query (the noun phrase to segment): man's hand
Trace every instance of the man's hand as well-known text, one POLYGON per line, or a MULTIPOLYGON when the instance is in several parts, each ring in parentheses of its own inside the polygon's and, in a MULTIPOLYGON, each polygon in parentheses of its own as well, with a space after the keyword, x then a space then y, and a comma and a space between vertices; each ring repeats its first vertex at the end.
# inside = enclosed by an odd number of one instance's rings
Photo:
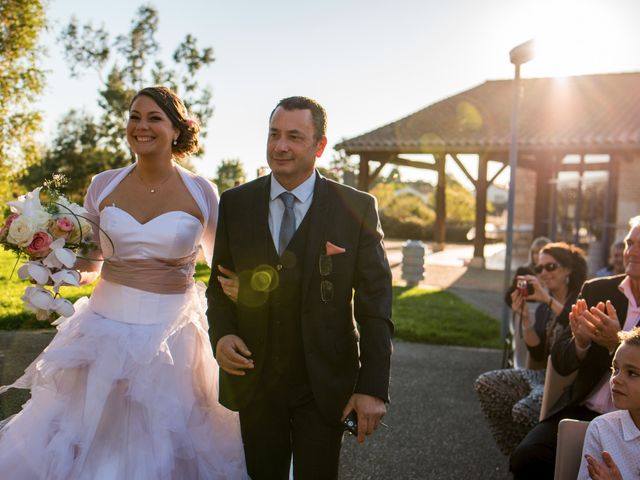
POLYGON ((617 335, 620 330, 620 325, 616 311, 611 302, 607 300, 606 305, 602 302, 599 302, 596 307, 592 307, 589 311, 584 313, 584 317, 593 327, 593 341, 606 348, 611 352, 616 349, 619 342, 617 335))
POLYGON ((252 369, 254 366, 253 360, 249 358, 252 354, 251 353, 242 339, 235 335, 224 335, 218 342, 216 346, 216 358, 220 368, 229 374, 239 376, 244 376, 247 369, 252 369))
POLYGON ((357 414, 358 426, 357 442, 361 444, 365 442, 365 436, 372 434, 374 430, 378 427, 382 418, 386 412, 386 407, 384 401, 377 397, 364 394, 354 393, 350 398, 347 404, 343 410, 342 422, 350 412, 355 410, 357 414))
POLYGON ((239 282, 238 277, 236 273, 219 265, 217 267, 220 272, 226 276, 216 276, 221 285, 223 292, 235 303, 237 303, 239 287, 239 282))
POLYGON ((596 459, 587 454, 585 457, 587 461, 589 475, 592 480, 623 480, 619 470, 609 452, 603 450, 602 455, 603 463, 598 462, 596 459))
POLYGON ((586 301, 582 299, 580 299, 573 305, 569 314, 569 318, 570 326, 575 343, 577 347, 584 349, 590 346, 593 339, 592 325, 584 319, 584 313, 589 311, 586 301))

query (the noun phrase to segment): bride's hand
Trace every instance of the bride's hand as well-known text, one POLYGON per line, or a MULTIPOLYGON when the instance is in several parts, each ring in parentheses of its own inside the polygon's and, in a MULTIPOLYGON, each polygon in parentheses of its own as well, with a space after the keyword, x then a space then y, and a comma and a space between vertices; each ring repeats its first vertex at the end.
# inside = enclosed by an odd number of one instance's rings
POLYGON ((236 273, 219 265, 217 267, 220 272, 226 276, 217 275, 217 278, 221 285, 222 289, 225 294, 230 299, 235 303, 237 303, 239 287, 239 282, 238 277, 236 273))
POLYGON ((251 353, 242 339, 235 335, 229 334, 220 338, 216 345, 216 358, 221 369, 231 375, 244 376, 246 369, 252 369, 254 366, 253 361, 251 358, 251 353))

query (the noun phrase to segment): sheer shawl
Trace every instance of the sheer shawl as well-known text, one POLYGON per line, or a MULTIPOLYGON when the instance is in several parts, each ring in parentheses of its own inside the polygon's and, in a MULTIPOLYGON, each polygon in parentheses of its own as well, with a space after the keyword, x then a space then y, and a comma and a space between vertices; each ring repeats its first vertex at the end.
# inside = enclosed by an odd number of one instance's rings
MULTIPOLYGON (((200 242, 206 262, 210 266, 213 253, 213 247, 218 214, 218 195, 216 187, 206 179, 187 170, 179 165, 175 165, 182 180, 195 201, 202 214, 204 220, 202 236, 200 242)), ((129 173, 137 165, 134 163, 126 167, 102 172, 94 176, 85 197, 84 207, 87 211, 89 219, 99 226, 100 216, 99 205, 106 196, 113 191, 116 187, 129 173)), ((94 238, 99 238, 99 233, 94 225, 94 238)))

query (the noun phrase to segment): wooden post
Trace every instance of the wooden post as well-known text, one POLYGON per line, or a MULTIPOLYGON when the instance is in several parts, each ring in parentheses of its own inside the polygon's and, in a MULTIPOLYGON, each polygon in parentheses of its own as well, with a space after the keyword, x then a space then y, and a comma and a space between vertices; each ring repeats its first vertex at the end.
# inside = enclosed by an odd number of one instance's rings
POLYGON ((358 180, 358 189, 362 191, 368 192, 369 188, 369 166, 368 159, 362 152, 360 155, 359 171, 358 180))
POLYGON ((552 171, 551 164, 551 158, 547 155, 543 154, 539 154, 535 160, 536 172, 536 188, 535 199, 530 200, 535 202, 534 213, 533 238, 548 235, 549 229, 549 206, 550 202, 549 185, 552 171))
POLYGON ((557 204, 558 190, 558 167, 563 157, 555 152, 551 157, 550 168, 550 178, 549 189, 550 193, 549 212, 549 224, 546 236, 553 241, 556 241, 557 229, 557 214, 558 208, 557 204))
POLYGON ((474 251, 473 258, 470 266, 480 268, 484 268, 485 264, 484 252, 485 240, 486 209, 487 189, 488 185, 487 178, 487 165, 488 161, 486 155, 480 155, 478 163, 478 174, 476 184, 476 209, 475 228, 474 251))
POLYGON ((618 188, 620 163, 625 157, 619 154, 610 155, 607 190, 605 198, 605 206, 603 222, 603 246, 602 259, 608 259, 610 245, 616 239, 617 221, 617 210, 618 188))
POLYGON ((435 197, 436 216, 434 228, 434 244, 433 251, 443 251, 446 238, 446 180, 445 169, 446 159, 446 155, 441 155, 439 154, 434 156, 437 174, 437 183, 435 197))

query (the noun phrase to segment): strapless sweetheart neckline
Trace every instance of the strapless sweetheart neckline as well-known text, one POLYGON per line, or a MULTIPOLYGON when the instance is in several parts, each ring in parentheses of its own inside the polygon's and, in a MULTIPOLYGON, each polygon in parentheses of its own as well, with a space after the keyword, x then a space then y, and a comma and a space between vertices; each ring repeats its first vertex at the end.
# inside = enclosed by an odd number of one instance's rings
POLYGON ((127 211, 121 208, 114 205, 106 205, 101 212, 107 209, 107 208, 111 208, 124 213, 127 216, 141 226, 145 226, 165 216, 172 214, 183 214, 198 222, 198 224, 202 227, 202 223, 198 218, 191 214, 185 211, 181 210, 171 210, 160 214, 152 218, 145 222, 141 222, 135 217, 127 211))

